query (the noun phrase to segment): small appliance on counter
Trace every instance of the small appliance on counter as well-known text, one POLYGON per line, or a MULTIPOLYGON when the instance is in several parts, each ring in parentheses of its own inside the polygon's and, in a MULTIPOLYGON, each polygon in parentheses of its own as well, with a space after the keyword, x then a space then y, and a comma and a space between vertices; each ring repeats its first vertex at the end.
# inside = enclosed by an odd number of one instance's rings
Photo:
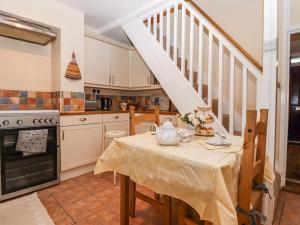
POLYGON ((98 105, 96 100, 85 100, 85 110, 88 111, 94 111, 98 110, 98 105))
POLYGON ((101 110, 110 110, 112 105, 112 101, 111 98, 107 97, 101 97, 100 101, 101 103, 101 110))
POLYGON ((100 90, 93 89, 93 93, 92 95, 90 94, 86 94, 85 99, 85 110, 88 111, 96 111, 100 109, 101 109, 100 96, 100 90))

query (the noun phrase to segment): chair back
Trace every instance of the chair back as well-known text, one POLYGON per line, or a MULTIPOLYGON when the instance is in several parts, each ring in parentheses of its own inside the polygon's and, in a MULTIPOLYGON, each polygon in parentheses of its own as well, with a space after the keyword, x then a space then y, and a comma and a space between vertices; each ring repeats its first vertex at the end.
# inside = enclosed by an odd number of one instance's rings
MULTIPOLYGON (((261 202, 263 191, 261 190, 254 190, 253 183, 258 184, 263 184, 264 180, 264 171, 266 151, 267 126, 268 118, 268 109, 260 109, 260 119, 257 123, 257 113, 255 110, 251 110, 247 111, 247 117, 245 130, 244 135, 244 140, 243 153, 239 177, 239 183, 238 204, 241 209, 246 212, 250 212, 253 208, 260 212, 261 208, 261 202)), ((239 212, 238 211, 239 225, 246 224, 246 225, 250 224, 250 218, 243 213, 239 212)))
POLYGON ((157 124, 158 126, 160 123, 159 112, 159 108, 157 105, 155 108, 154 114, 147 114, 135 115, 135 108, 134 106, 130 106, 129 108, 130 124, 130 135, 135 135, 136 133, 136 125, 137 125, 144 122, 153 122, 157 124))

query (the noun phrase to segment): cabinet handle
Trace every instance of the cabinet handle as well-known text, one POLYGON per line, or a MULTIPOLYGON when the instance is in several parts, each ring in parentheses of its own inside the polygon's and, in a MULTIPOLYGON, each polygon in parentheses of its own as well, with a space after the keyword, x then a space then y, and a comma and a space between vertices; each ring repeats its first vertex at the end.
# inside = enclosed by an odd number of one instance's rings
POLYGON ((80 118, 80 121, 83 122, 87 120, 87 118, 80 118))
POLYGON ((106 125, 104 125, 104 133, 106 133, 107 127, 106 129, 106 125))
POLYGON ((111 84, 111 76, 109 76, 109 84, 111 84))
POLYGON ((62 131, 62 140, 63 142, 65 138, 65 134, 63 129, 62 131))
POLYGON ((150 77, 148 75, 147 80, 147 82, 150 86, 150 77))
POLYGON ((113 85, 115 83, 115 79, 113 75, 112 77, 113 81, 112 82, 113 85))
POLYGON ((119 119, 119 116, 115 116, 112 118, 116 119, 119 119))

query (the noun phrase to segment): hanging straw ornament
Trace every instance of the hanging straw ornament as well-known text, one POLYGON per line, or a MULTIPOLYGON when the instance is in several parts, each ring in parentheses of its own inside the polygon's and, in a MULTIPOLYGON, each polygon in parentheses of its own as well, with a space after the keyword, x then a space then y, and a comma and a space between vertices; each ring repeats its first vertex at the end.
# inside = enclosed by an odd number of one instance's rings
POLYGON ((72 60, 68 65, 65 75, 65 77, 71 79, 76 80, 80 80, 81 78, 81 73, 78 65, 76 61, 76 57, 74 52, 73 50, 72 56, 72 60))

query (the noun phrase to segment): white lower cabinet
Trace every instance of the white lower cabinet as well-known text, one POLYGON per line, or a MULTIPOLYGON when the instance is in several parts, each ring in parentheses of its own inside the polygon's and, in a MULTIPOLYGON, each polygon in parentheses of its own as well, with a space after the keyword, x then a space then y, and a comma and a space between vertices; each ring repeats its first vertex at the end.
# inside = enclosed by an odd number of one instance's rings
POLYGON ((65 122, 63 116, 61 119, 61 125, 62 123, 61 132, 61 170, 64 171, 68 170, 93 163, 99 158, 102 153, 102 140, 103 135, 102 130, 102 123, 99 123, 100 118, 97 118, 96 122, 93 117, 90 124, 85 122, 89 120, 89 116, 85 116, 80 118, 77 116, 72 117, 70 116, 66 116, 65 122), (74 121, 74 124, 70 123, 70 121, 74 121), (64 122, 66 126, 64 126, 64 122))

